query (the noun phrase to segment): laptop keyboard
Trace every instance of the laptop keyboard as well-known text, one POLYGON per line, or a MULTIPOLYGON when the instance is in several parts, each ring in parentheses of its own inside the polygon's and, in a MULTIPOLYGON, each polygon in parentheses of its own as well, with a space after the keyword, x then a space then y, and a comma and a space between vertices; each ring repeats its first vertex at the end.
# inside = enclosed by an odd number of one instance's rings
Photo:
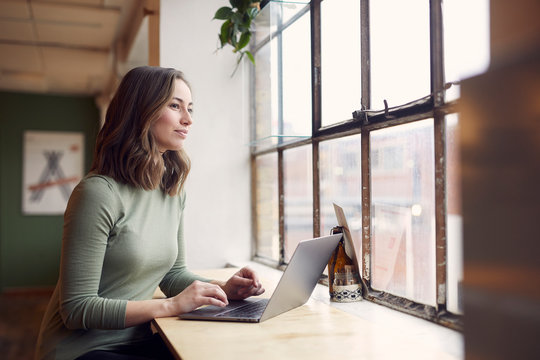
POLYGON ((263 300, 256 301, 223 313, 217 315, 217 316, 236 317, 256 317, 262 314, 268 302, 268 299, 261 299, 263 300))

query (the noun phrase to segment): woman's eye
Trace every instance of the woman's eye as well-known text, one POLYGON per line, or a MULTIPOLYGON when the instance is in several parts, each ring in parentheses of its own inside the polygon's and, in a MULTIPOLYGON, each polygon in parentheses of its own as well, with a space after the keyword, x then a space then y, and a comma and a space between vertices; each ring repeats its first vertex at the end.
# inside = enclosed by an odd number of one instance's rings
POLYGON ((193 114, 194 110, 192 108, 188 108, 188 112, 190 115, 193 114))
POLYGON ((180 108, 179 104, 174 103, 170 105, 171 108, 176 109, 180 109, 180 108))

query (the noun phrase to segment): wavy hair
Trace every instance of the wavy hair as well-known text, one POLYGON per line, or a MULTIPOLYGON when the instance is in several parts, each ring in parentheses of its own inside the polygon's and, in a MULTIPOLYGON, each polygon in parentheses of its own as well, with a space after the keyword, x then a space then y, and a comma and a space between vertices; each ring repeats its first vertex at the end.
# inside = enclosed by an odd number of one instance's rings
POLYGON ((167 151, 161 155, 151 130, 152 124, 158 120, 162 110, 172 99, 176 79, 182 80, 189 86, 182 72, 175 69, 158 67, 142 66, 130 70, 123 78, 107 110, 104 124, 97 137, 91 171, 111 177, 117 181, 147 190, 155 189, 159 186, 164 193, 174 196, 182 189, 190 169, 190 162, 189 158, 183 149, 176 151, 167 151))

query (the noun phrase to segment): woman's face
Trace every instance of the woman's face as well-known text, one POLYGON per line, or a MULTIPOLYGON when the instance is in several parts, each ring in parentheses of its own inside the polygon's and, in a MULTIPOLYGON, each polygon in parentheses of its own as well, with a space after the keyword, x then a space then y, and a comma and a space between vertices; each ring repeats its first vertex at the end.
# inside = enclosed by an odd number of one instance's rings
POLYGON ((175 151, 182 149, 184 140, 187 138, 189 128, 192 123, 191 115, 193 110, 193 106, 191 92, 189 88, 183 80, 176 79, 172 98, 162 111, 157 121, 152 125, 150 130, 155 139, 160 152, 163 153, 170 150, 175 151))

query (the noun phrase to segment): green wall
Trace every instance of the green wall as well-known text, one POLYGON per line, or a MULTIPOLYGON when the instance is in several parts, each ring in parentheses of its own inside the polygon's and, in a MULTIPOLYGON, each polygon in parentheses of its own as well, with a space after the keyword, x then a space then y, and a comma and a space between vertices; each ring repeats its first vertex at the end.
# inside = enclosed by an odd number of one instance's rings
POLYGON ((99 126, 99 112, 92 97, 53 96, 46 95, 0 92, 0 282, 0 290, 15 288, 47 287, 55 284, 58 276, 63 220, 63 216, 23 216, 21 211, 22 189, 22 170, 23 134, 25 130, 66 131, 76 131, 85 133, 85 173, 90 167, 95 139, 99 126))

